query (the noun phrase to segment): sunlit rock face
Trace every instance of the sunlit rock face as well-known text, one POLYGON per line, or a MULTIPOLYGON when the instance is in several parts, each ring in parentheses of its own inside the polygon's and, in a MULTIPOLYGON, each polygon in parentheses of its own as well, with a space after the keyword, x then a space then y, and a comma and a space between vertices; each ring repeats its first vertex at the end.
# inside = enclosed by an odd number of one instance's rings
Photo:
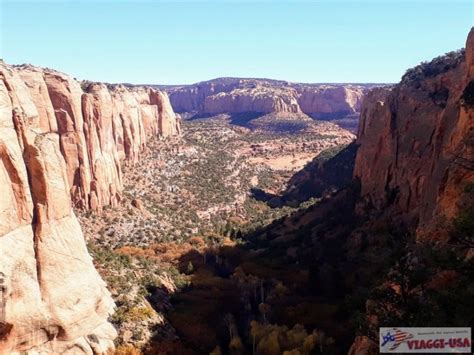
POLYGON ((53 70, 26 66, 13 68, 24 84, 32 105, 38 112, 38 128, 44 133, 53 132, 59 135, 60 149, 66 163, 68 180, 74 206, 87 209, 100 210, 107 205, 116 205, 119 200, 122 188, 121 163, 132 164, 136 163, 146 145, 147 138, 151 136, 167 137, 180 134, 179 122, 172 109, 167 95, 161 91, 143 87, 129 88, 121 85, 109 86, 98 83, 83 83, 83 85, 67 75, 53 70))
POLYGON ((254 87, 256 88, 239 89, 235 89, 230 92, 222 92, 206 97, 204 101, 203 108, 204 113, 212 114, 227 113, 255 112, 268 113, 278 112, 283 113, 302 113, 295 97, 296 93, 293 89, 275 91, 277 90, 264 87, 254 87))
POLYGON ((366 91, 364 87, 355 85, 341 85, 337 86, 325 85, 319 86, 302 86, 298 91, 298 102, 302 111, 315 118, 324 117, 334 117, 338 115, 347 115, 354 114, 359 112, 364 94, 366 91))
POLYGON ((462 208, 462 193, 467 183, 474 181, 473 173, 474 105, 464 98, 474 94, 474 30, 470 31, 466 46, 466 50, 439 58, 424 66, 418 67, 408 72, 399 84, 390 89, 376 89, 367 94, 362 107, 357 142, 360 146, 357 155, 354 175, 360 179, 363 202, 359 208, 372 207, 379 210, 389 210, 393 213, 398 213, 406 220, 422 230, 433 226, 434 217, 438 223, 450 219, 462 208))
POLYGON ((250 112, 269 113, 304 113, 314 118, 327 118, 344 116, 359 112, 363 96, 369 86, 345 84, 301 84, 275 80, 259 79, 222 78, 191 85, 169 87, 163 88, 168 92, 173 108, 178 112, 192 112, 200 114, 212 114, 229 113, 233 114, 250 112))
POLYGON ((120 86, 109 89, 104 84, 89 84, 84 92, 79 83, 67 75, 51 70, 28 66, 12 67, 1 62, 0 67, 0 287, 0 353, 30 352, 102 354, 113 348, 115 329, 107 320, 114 308, 114 304, 88 253, 80 226, 72 209, 74 203, 78 207, 100 210, 103 206, 117 204, 122 187, 121 163, 132 164, 138 160, 149 136, 153 135, 166 136, 179 134, 179 123, 171 108, 166 94, 151 89, 141 88, 130 90, 120 86))

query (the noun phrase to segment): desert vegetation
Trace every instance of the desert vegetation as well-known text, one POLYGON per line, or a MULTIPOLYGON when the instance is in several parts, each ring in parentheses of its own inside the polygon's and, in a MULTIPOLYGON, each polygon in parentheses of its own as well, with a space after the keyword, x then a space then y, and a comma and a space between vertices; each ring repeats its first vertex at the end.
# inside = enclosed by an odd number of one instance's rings
POLYGON ((462 50, 454 51, 449 52, 441 56, 439 56, 431 60, 432 61, 423 62, 416 66, 407 70, 403 76, 401 82, 403 84, 417 83, 426 78, 434 77, 435 76, 447 72, 452 69, 458 66, 463 60, 465 52, 463 48, 462 50))
POLYGON ((298 135, 283 133, 253 131, 230 124, 225 118, 219 118, 185 122, 185 135, 183 140, 151 141, 146 156, 135 166, 125 167, 123 201, 116 207, 106 209, 102 215, 80 212, 80 219, 87 233, 97 244, 106 245, 113 249, 126 245, 146 247, 153 243, 170 242, 184 242, 192 236, 208 236, 218 233, 227 235, 254 229, 292 211, 288 206, 277 209, 268 208, 267 204, 252 197, 251 189, 260 189, 276 195, 286 188, 286 184, 297 169, 325 149, 350 142, 351 135, 341 139, 330 132, 325 134, 323 125, 319 134, 302 133, 298 135), (277 166, 271 164, 279 159, 277 166))
MULTIPOLYGON (((244 352, 255 347, 261 353, 272 353, 276 349, 304 353, 316 346, 330 345, 331 341, 321 340, 321 330, 298 323, 288 327, 271 323, 274 311, 272 303, 287 291, 285 282, 270 278, 275 262, 271 254, 263 258, 261 263, 246 255, 247 236, 297 211, 306 209, 318 203, 317 197, 273 207, 255 191, 260 191, 263 196, 275 196, 287 190, 287 184, 298 169, 320 153, 323 161, 333 156, 335 147, 350 142, 351 136, 337 137, 331 124, 314 124, 318 132, 295 132, 248 128, 232 124, 229 117, 222 115, 216 117, 184 122, 184 138, 150 141, 143 157, 135 166, 124 166, 124 191, 120 203, 114 207, 106 207, 102 213, 77 211, 96 266, 112 293, 117 309, 111 320, 118 330, 117 353, 153 352, 157 349, 168 349, 172 352, 196 350, 200 352, 223 351, 244 352), (237 315, 245 310, 249 319, 244 320, 237 315)), ((272 231, 261 242, 273 237, 272 231)))

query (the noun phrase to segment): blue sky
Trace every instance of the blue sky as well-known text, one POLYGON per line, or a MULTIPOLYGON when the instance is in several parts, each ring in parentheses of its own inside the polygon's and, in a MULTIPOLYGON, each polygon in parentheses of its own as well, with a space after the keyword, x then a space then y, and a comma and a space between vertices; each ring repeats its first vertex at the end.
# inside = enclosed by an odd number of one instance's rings
POLYGON ((260 1, 241 0, 201 1, 126 1, 122 0, 42 1, 0 0, 1 23, 0 44, 0 56, 10 64, 28 63, 54 68, 68 73, 79 79, 114 82, 176 84, 191 83, 223 76, 250 77, 262 77, 302 82, 397 82, 406 69, 443 53, 463 47, 468 32, 474 21, 472 0, 357 1, 353 0, 297 1, 268 0, 260 1))

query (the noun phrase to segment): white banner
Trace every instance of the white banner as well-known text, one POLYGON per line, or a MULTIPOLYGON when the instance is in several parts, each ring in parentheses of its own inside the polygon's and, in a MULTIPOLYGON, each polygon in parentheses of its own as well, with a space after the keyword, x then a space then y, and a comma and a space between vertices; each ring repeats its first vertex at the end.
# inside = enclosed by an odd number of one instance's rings
POLYGON ((471 353, 471 328, 418 328, 412 327, 388 328, 380 328, 379 337, 379 349, 381 353, 471 353))

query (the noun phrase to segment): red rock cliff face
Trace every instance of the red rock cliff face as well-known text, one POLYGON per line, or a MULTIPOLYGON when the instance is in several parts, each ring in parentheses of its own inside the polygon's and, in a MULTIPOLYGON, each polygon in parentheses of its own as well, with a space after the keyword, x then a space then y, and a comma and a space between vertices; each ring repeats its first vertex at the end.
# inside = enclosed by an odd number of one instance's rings
POLYGON ((0 354, 25 351, 40 353, 101 354, 112 348, 116 332, 107 319, 113 311, 114 304, 88 253, 82 232, 72 208, 72 202, 81 207, 99 210, 105 205, 117 203, 122 185, 120 164, 132 164, 138 159, 148 137, 154 134, 165 136, 179 133, 179 126, 165 94, 153 90, 139 89, 131 91, 119 86, 109 90, 103 84, 91 84, 85 94, 79 83, 62 73, 30 67, 14 68, 0 62, 0 320, 0 354))
POLYGON ((169 94, 174 109, 179 112, 190 112, 208 114, 256 112, 263 113, 304 113, 315 118, 354 114, 359 111, 362 99, 367 87, 360 85, 351 85, 301 84, 275 80, 259 79, 220 78, 192 85, 171 87, 164 88, 169 94))
POLYGON ((360 145, 356 160, 354 175, 361 180, 361 192, 364 202, 361 206, 372 206, 379 210, 387 209, 400 215, 403 219, 422 230, 428 229, 433 226, 434 221, 439 222, 453 217, 461 207, 459 202, 466 184, 473 181, 474 108, 469 105, 463 105, 463 94, 474 79, 474 33, 472 29, 467 42, 465 53, 452 54, 413 69, 403 78, 402 82, 391 89, 375 89, 368 94, 362 106, 357 143, 360 145))
POLYGON ((166 94, 156 90, 144 88, 128 89, 119 85, 109 89, 103 84, 89 84, 84 93, 79 82, 64 74, 55 71, 27 66, 14 68, 26 86, 33 105, 38 112, 38 125, 42 132, 51 132, 59 134, 60 150, 66 162, 68 181, 73 202, 76 207, 95 210, 101 210, 104 205, 115 205, 119 201, 122 188, 121 163, 135 164, 146 144, 147 138, 153 135, 164 137, 179 134, 180 127, 166 94))
POLYGON ((328 86, 322 85, 314 87, 308 86, 307 87, 303 86, 298 90, 298 102, 302 111, 315 118, 340 114, 352 114, 360 111, 362 101, 365 91, 362 87, 352 85, 338 86, 328 86))

